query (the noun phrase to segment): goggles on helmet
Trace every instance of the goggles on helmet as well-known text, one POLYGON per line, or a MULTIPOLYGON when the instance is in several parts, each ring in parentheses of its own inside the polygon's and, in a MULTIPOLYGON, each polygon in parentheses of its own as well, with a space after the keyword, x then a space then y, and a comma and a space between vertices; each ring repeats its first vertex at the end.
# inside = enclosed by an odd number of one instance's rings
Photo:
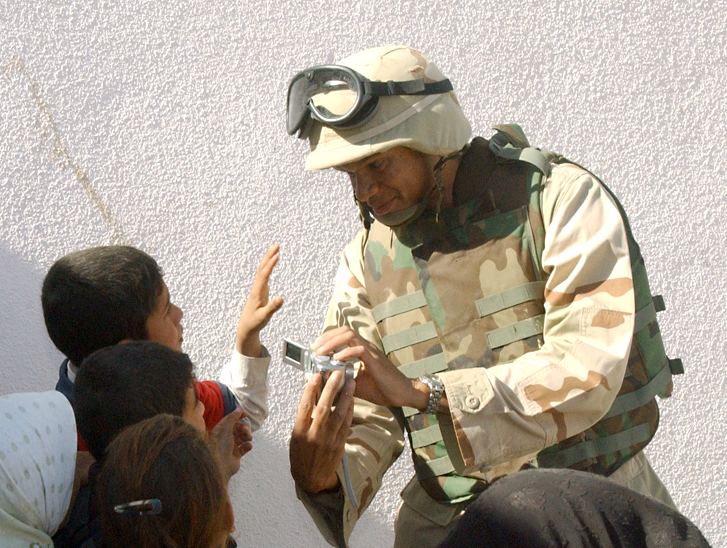
POLYGON ((365 122, 375 110, 380 96, 425 95, 441 94, 454 90, 449 79, 427 84, 422 78, 397 82, 392 81, 384 82, 372 81, 350 68, 337 65, 322 65, 309 68, 295 75, 289 84, 287 99, 287 132, 291 135, 300 130, 299 136, 303 136, 305 128, 311 117, 330 127, 337 128, 351 128, 365 122))

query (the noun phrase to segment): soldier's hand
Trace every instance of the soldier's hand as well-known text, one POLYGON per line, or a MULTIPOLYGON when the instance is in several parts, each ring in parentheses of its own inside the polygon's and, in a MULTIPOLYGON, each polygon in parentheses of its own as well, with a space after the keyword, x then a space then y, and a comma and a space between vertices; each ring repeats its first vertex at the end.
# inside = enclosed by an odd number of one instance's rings
POLYGON ((313 345, 313 350, 322 355, 333 353, 334 358, 341 361, 349 359, 360 360, 362 364, 356 375, 356 396, 376 404, 397 407, 408 406, 422 409, 426 407, 430 389, 417 380, 409 379, 373 344, 359 336, 347 326, 324 332, 313 345))
POLYGON ((304 490, 313 494, 336 488, 339 483, 336 471, 342 459, 346 439, 349 433, 353 416, 353 396, 355 388, 355 381, 349 380, 344 387, 335 407, 333 403, 342 375, 341 371, 334 371, 329 378, 316 405, 316 396, 320 389, 322 379, 320 374, 313 375, 306 385, 300 403, 290 442, 290 456, 291 474, 298 485, 304 490))

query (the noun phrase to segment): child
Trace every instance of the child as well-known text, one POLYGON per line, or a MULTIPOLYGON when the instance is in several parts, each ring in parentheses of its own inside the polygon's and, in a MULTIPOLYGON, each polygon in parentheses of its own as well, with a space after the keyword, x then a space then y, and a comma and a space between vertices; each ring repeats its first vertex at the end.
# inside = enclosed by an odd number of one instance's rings
POLYGON ((0 482, 0 547, 9 548, 52 546, 50 537, 58 530, 68 511, 77 490, 79 476, 77 468, 76 435, 75 419, 71 407, 64 397, 57 392, 51 392, 13 394, 0 397, 0 482))
MULTIPOLYGON (((161 344, 148 341, 135 341, 103 348, 92 354, 84 361, 74 384, 73 393, 78 432, 86 442, 93 457, 100 461, 111 440, 123 429, 158 414, 172 414, 180 417, 206 435, 206 425, 203 418, 205 407, 199 399, 193 364, 187 355, 161 344)), ((218 443, 219 431, 233 428, 242 411, 235 410, 216 425, 210 434, 214 443, 218 443)), ((239 468, 240 455, 221 455, 228 480, 239 468)), ((247 430, 237 422, 235 453, 241 453, 245 447, 239 447, 249 441, 247 430), (240 439, 240 428, 244 433, 240 439)))
MULTIPOLYGON (((73 383, 84 359, 98 349, 130 340, 149 340, 163 344, 175 350, 182 350, 182 311, 172 302, 160 268, 154 259, 140 250, 126 246, 105 246, 78 251, 62 257, 51 267, 43 283, 42 302, 47 331, 57 348, 67 356, 60 369, 57 389, 65 395, 73 405, 73 383)), ((269 355, 260 342, 260 332, 283 303, 281 296, 268 299, 268 280, 279 257, 279 247, 272 244, 259 264, 256 277, 238 323, 233 357, 224 367, 219 382, 205 381, 197 383, 197 392, 205 407, 205 420, 208 431, 225 415, 240 406, 247 414, 254 432, 267 416, 267 374, 269 355)))
POLYGON ((130 546, 174 546, 180 548, 221 548, 226 546, 229 536, 234 527, 226 485, 215 458, 197 432, 181 419, 170 415, 158 415, 130 427, 116 437, 109 447, 106 458, 98 479, 96 498, 103 535, 110 548, 126 548, 130 546))
POLYGON ((53 539, 56 548, 84 547, 89 548, 104 546, 105 542, 93 502, 99 466, 103 465, 107 448, 119 433, 128 427, 161 414, 176 415, 198 430, 209 442, 210 450, 216 455, 225 484, 239 469, 241 456, 251 447, 248 429, 238 422, 243 412, 240 408, 221 419, 208 435, 203 417, 205 405, 198 399, 192 363, 187 355, 161 344, 148 341, 134 341, 128 343, 105 347, 95 352, 84 360, 73 387, 74 409, 79 433, 98 462, 91 467, 88 486, 80 491, 72 510, 69 522, 53 539))

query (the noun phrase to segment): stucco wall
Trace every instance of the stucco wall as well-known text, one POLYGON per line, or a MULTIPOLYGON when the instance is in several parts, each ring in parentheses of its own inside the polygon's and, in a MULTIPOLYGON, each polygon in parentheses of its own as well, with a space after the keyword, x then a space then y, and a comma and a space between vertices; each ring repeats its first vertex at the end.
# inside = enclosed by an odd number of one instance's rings
MULTIPOLYGON (((665 295, 668 308, 660 320, 670 354, 683 357, 688 373, 677 380, 674 397, 662 403, 661 428, 647 452, 682 511, 695 521, 715 546, 727 545, 725 424, 727 296, 725 239, 727 220, 725 92, 727 85, 727 3, 723 1, 561 1, 485 3, 471 1, 369 2, 240 2, 92 0, 80 2, 8 0, 0 1, 0 319, 0 393, 53 388, 61 357, 44 334, 38 291, 45 272, 55 259, 71 250, 115 242, 131 243, 154 255, 163 267, 173 298, 184 310, 185 346, 204 378, 214 377, 230 352, 235 323, 259 258, 271 241, 280 242, 283 254, 271 287, 287 301, 263 336, 274 357, 270 375, 271 416, 230 487, 242 546, 326 546, 295 496, 287 461, 287 444, 303 379, 278 361, 282 336, 308 340, 317 334, 341 248, 359 227, 346 181, 334 173, 304 173, 305 144, 284 134, 284 102, 287 81, 295 71, 375 45, 406 42, 428 53, 452 80, 464 109, 481 135, 497 122, 519 121, 535 145, 556 150, 598 172, 623 200, 644 253, 655 290, 665 295)), ((393 516, 410 467, 403 457, 353 535, 352 547, 390 546, 393 516)))

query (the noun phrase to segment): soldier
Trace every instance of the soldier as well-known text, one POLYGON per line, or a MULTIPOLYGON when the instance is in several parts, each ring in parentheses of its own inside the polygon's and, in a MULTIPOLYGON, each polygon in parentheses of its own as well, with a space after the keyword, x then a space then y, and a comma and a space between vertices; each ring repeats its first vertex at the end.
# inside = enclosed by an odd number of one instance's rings
POLYGON ((471 502, 497 478, 528 467, 569 468, 594 472, 673 506, 670 496, 642 453, 659 425, 656 395, 668 396, 681 361, 667 359, 655 317, 664 302, 651 294, 640 253, 619 202, 593 174, 559 156, 533 148, 518 125, 501 125, 490 139, 475 138, 446 77, 420 51, 398 46, 369 49, 333 65, 310 67, 293 78, 288 89, 288 131, 310 141, 306 169, 336 168, 349 176, 364 227, 343 253, 322 335, 313 346, 316 352, 360 361, 356 379, 347 384, 333 413, 326 411, 335 391, 328 384, 317 407, 312 405, 321 380, 315 376, 305 389, 290 444, 291 469, 299 496, 327 541, 344 548, 354 526, 380 487, 384 473, 402 452, 405 434, 411 446, 415 476, 401 494, 403 501, 395 522, 396 548, 437 546, 471 502))

